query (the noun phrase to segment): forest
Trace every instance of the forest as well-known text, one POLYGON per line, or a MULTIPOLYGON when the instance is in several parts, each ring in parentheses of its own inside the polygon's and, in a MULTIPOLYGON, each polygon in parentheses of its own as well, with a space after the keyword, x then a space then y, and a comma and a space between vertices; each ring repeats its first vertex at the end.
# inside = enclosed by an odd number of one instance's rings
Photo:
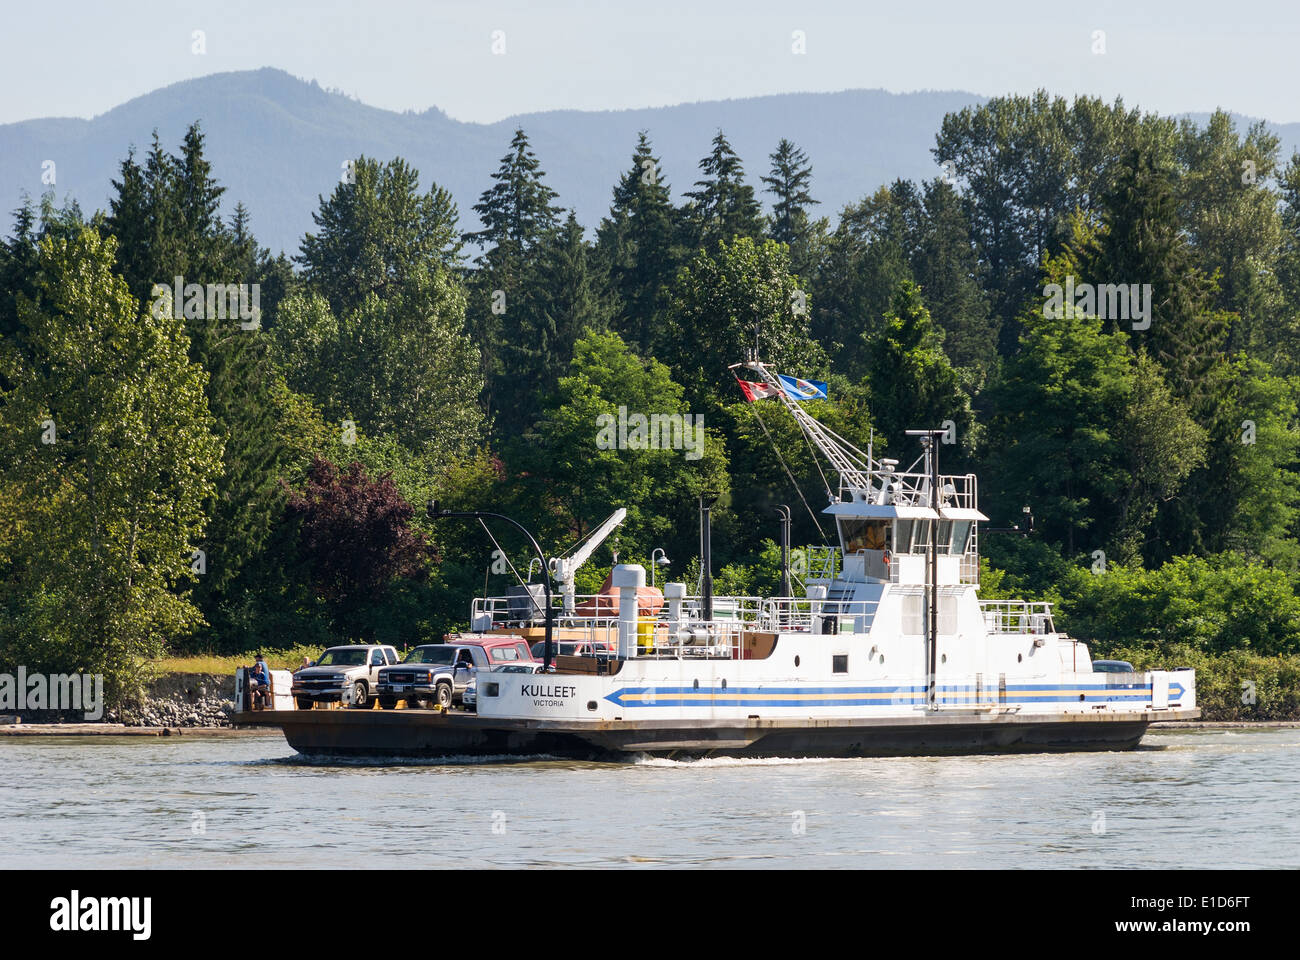
POLYGON ((449 193, 401 158, 358 156, 325 191, 297 251, 273 252, 257 243, 254 211, 229 203, 196 122, 178 144, 125 145, 107 209, 90 213, 53 195, 18 198, 15 230, 0 247, 0 662, 53 671, 104 673, 111 696, 125 696, 164 654, 255 652, 350 641, 419 644, 466 625, 471 598, 527 579, 531 549, 510 529, 428 519, 424 504, 501 512, 529 526, 548 554, 566 550, 619 506, 629 517, 581 574, 580 589, 594 592, 615 560, 647 564, 657 548, 671 560, 656 576, 694 584, 700 576, 698 497, 713 494, 713 568, 717 593, 771 593, 779 583, 777 505, 791 506, 796 545, 836 542, 822 509, 836 483, 777 401, 747 401, 728 368, 754 350, 782 373, 827 383, 827 399, 807 402, 808 411, 863 448, 910 464, 920 452, 907 428, 947 428, 942 471, 978 475, 983 512, 981 596, 1053 600, 1059 625, 1103 655, 1147 666, 1195 666, 1207 717, 1250 719, 1300 717, 1300 153, 1286 159, 1262 122, 1241 131, 1224 111, 1202 125, 1084 97, 1068 100, 1042 93, 1002 97, 948 115, 935 135, 933 180, 894 182, 833 213, 816 201, 815 159, 784 138, 747 170, 721 130, 703 150, 698 179, 675 200, 648 131, 634 143, 599 224, 582 224, 547 184, 542 158, 519 129, 484 182, 470 230, 449 193), (601 425, 621 413, 688 416, 702 431, 693 449, 600 442, 601 425))

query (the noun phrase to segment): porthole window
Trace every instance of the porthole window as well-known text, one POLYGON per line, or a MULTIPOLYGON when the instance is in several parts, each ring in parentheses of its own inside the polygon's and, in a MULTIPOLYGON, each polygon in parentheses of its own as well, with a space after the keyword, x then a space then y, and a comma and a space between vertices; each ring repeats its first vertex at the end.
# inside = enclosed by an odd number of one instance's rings
POLYGON ((796 668, 800 666, 800 658, 797 654, 794 658, 794 665, 796 668))
POLYGON ((727 687, 727 681, 724 677, 721 684, 721 689, 726 691, 727 687))
POLYGON ((946 653, 941 655, 941 663, 946 663, 947 660, 946 653))
POLYGON ((1022 662, 1023 660, 1023 654, 1018 654, 1018 662, 1022 662))
POLYGON ((848 673, 848 654, 833 655, 833 673, 848 673))
POLYGON ((698 689, 699 687, 699 682, 696 678, 693 682, 693 689, 698 689))

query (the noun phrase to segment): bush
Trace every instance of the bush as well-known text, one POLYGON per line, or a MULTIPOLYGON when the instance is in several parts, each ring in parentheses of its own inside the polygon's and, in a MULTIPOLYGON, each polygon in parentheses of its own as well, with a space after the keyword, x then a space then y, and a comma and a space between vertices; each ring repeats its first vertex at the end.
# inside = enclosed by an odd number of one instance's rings
POLYGON ((1071 634, 1090 641, 1098 655, 1108 655, 1119 647, 1165 652, 1176 647, 1216 654, 1245 651, 1264 656, 1300 655, 1300 602, 1297 575, 1228 553, 1205 558, 1179 556, 1155 570, 1111 564, 1101 575, 1074 566, 1059 582, 1059 621, 1071 634))

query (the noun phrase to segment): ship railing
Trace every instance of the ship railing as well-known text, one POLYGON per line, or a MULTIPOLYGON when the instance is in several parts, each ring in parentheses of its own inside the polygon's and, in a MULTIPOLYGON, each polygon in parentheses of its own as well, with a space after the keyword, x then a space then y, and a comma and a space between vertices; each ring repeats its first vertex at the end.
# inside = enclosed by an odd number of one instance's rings
MULTIPOLYGON (((844 565, 841 548, 821 545, 811 545, 800 548, 806 568, 805 579, 810 581, 833 580, 839 575, 844 565)), ((792 566, 798 574, 799 552, 795 550, 792 566)))
MULTIPOLYGON (((545 599, 520 596, 476 597, 471 608, 472 623, 478 626, 502 627, 541 624, 545 619, 545 599)), ((572 610, 566 612, 563 597, 556 591, 552 596, 553 624, 568 628, 607 628, 618 623, 618 596, 609 594, 575 595, 572 610)), ((762 598, 749 596, 718 595, 713 597, 711 622, 756 624, 762 616, 762 598)), ((704 600, 701 596, 688 596, 682 600, 680 619, 694 622, 703 620, 704 600)), ((664 600, 655 615, 644 614, 639 618, 643 621, 667 621, 671 615, 670 605, 664 600)))
POLYGON ((1047 635, 1055 632, 1050 602, 1007 600, 981 600, 980 606, 986 629, 991 634, 1047 635))
MULTIPOLYGON (((923 472, 887 472, 877 470, 870 475, 875 483, 892 485, 894 489, 890 501, 899 505, 916 506, 931 506, 929 475, 923 472)), ((974 473, 962 475, 939 475, 939 484, 945 506, 974 509, 978 507, 977 477, 974 473)), ((857 491, 841 477, 839 496, 842 501, 852 501, 857 491)))
POLYGON ((687 619, 675 622, 661 619, 648 623, 641 623, 638 628, 638 658, 655 659, 742 659, 744 635, 756 628, 753 622, 736 619, 725 619, 708 621, 687 619))
POLYGON ((763 629, 781 632, 803 632, 823 634, 864 633, 869 631, 879 605, 879 600, 857 600, 813 599, 797 597, 775 597, 764 600, 762 625, 763 629))

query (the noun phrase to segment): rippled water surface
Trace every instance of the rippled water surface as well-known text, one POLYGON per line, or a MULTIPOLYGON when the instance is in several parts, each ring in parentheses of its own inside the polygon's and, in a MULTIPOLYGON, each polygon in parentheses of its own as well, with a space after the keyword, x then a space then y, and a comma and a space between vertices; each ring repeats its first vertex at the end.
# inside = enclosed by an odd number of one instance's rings
POLYGON ((395 765, 307 761, 295 755, 279 735, 222 738, 9 738, 0 740, 0 867, 150 867, 545 866, 1018 867, 1239 868, 1300 866, 1300 729, 1152 731, 1138 750, 1113 753, 849 760, 646 760, 620 763, 446 761, 395 765))

